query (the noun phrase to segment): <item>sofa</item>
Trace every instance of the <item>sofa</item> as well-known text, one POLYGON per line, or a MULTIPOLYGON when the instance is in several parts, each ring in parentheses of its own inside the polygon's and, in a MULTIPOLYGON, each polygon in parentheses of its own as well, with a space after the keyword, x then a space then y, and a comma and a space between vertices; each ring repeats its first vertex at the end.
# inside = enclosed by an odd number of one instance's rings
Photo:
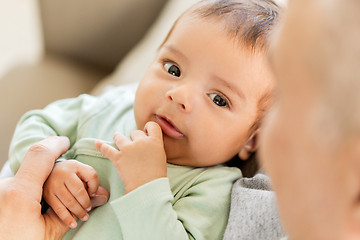
MULTIPOLYGON (((30 61, 26 54, 20 54, 16 64, 4 70, 4 74, 0 75, 0 110, 2 114, 0 121, 1 134, 0 145, 0 167, 5 163, 8 157, 8 148, 18 120, 26 111, 44 107, 51 102, 59 99, 73 97, 85 93, 98 95, 102 93, 106 87, 139 81, 155 55, 157 49, 175 20, 183 11, 198 0, 124 0, 118 1, 112 0, 102 1, 68 0, 56 1, 35 0, 27 2, 38 17, 34 28, 26 19, 22 30, 37 29, 40 35, 32 39, 41 50, 38 57, 30 61), (143 68, 139 69, 138 65, 142 64, 143 68)), ((14 34, 14 39, 19 36, 22 32, 10 31, 10 39, 14 34)), ((22 39, 18 45, 26 44, 28 39, 22 39)), ((5 9, 7 4, 4 2, 0 3, 0 8, 5 9)), ((1 56, 0 63, 6 61, 6 56, 1 56)), ((16 6, 12 9, 21 9, 21 6, 16 6)), ((23 13, 18 13, 19 17, 23 17, 23 13)), ((14 50, 20 47, 14 45, 14 50)))

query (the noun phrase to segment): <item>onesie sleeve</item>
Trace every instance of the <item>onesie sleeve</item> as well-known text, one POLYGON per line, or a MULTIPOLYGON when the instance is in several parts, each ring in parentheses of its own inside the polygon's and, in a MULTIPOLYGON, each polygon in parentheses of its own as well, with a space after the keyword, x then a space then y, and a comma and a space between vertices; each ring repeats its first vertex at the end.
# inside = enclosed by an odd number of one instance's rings
POLYGON ((148 183, 138 188, 126 195, 110 203, 117 217, 125 240, 136 239, 162 240, 192 239, 203 240, 222 239, 229 213, 230 195, 233 182, 241 176, 240 170, 224 170, 219 169, 207 171, 200 175, 197 180, 190 185, 175 202, 172 194, 168 178, 161 178, 148 183))
POLYGON ((81 113, 84 109, 90 106, 92 102, 96 101, 94 97, 87 95, 81 95, 76 98, 60 100, 53 103, 41 110, 34 110, 27 113, 22 117, 18 123, 10 145, 9 156, 10 166, 13 173, 16 173, 29 147, 35 143, 49 136, 67 136, 70 140, 72 146, 76 139, 78 126, 80 117, 84 117, 81 113))

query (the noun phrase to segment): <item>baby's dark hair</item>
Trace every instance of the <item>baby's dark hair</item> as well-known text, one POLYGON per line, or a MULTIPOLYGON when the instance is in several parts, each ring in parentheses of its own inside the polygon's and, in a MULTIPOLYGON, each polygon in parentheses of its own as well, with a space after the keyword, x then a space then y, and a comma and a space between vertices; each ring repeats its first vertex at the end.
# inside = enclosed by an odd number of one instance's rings
POLYGON ((273 30, 274 26, 278 21, 280 10, 279 6, 271 0, 202 0, 189 9, 188 14, 198 16, 204 18, 216 18, 223 23, 226 30, 228 31, 229 35, 239 42, 239 43, 251 48, 253 51, 260 50, 267 51, 269 43, 269 38, 273 30))
POLYGON ((274 26, 278 21, 280 12, 280 8, 273 0, 202 0, 195 4, 181 15, 175 22, 160 46, 163 46, 171 34, 177 23, 182 16, 188 14, 191 16, 203 18, 213 18, 217 19, 223 23, 225 28, 228 32, 230 37, 233 37, 238 43, 248 47, 255 51, 267 51, 269 46, 269 39, 273 32, 274 26))

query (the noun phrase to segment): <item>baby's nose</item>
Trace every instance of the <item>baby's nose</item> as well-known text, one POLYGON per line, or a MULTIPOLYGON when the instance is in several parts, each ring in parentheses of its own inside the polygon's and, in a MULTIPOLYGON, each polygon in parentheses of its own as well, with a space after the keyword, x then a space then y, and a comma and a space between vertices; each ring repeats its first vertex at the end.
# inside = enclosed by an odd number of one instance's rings
POLYGON ((188 112, 192 110, 192 105, 193 105, 191 96, 192 94, 190 89, 189 89, 185 86, 179 86, 181 87, 176 87, 172 89, 167 92, 167 99, 174 103, 178 105, 178 107, 182 110, 186 112, 188 112))

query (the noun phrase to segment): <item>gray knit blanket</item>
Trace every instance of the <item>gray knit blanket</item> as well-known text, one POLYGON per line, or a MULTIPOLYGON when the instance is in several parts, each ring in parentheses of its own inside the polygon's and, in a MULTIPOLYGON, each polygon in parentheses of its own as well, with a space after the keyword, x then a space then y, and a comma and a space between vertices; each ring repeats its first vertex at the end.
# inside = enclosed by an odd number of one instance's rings
POLYGON ((234 183, 232 191, 230 213, 227 227, 224 236, 223 240, 272 240, 287 239, 281 224, 277 209, 275 194, 271 189, 271 185, 270 178, 262 173, 258 173, 253 178, 242 178, 234 183))

